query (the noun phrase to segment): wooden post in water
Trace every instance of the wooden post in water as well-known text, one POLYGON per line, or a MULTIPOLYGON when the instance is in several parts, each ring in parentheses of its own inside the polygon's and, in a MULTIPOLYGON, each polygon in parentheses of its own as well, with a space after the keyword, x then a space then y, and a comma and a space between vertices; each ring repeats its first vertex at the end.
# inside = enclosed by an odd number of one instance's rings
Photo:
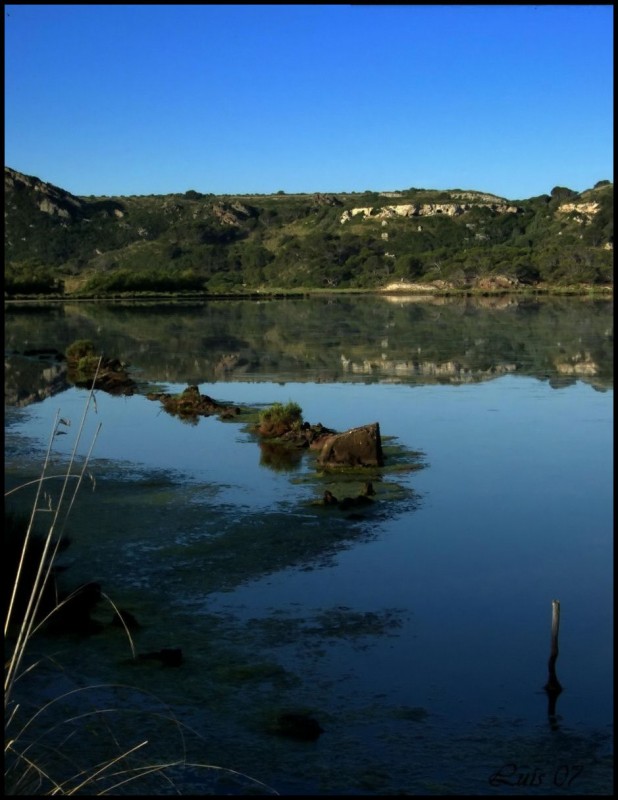
POLYGON ((550 720, 555 718, 556 708, 556 701, 563 688, 557 677, 555 666, 559 653, 558 642, 560 615, 560 602, 557 600, 552 600, 552 607, 551 647, 548 668, 549 673, 547 682, 544 688, 548 696, 549 701, 548 706, 548 713, 550 720))

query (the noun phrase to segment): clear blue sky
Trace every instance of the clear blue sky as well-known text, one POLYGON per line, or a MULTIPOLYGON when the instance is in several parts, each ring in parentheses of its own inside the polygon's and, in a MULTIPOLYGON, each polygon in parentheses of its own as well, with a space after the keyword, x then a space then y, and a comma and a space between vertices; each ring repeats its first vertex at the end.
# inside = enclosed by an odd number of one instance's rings
POLYGON ((5 165, 81 195, 164 194, 192 189, 206 193, 334 192, 417 188, 469 188, 517 200, 548 192, 557 184, 581 191, 604 179, 613 180, 613 6, 283 5, 6 5, 5 12, 5 165))

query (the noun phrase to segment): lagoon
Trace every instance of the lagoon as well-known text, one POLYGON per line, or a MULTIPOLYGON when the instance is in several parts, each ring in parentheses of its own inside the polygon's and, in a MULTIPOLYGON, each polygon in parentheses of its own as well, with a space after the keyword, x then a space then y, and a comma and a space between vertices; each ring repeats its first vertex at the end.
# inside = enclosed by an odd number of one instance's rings
MULTIPOLYGON (((74 432, 89 395, 66 381, 61 366, 24 353, 48 346, 62 351, 77 338, 91 338, 101 351, 129 362, 140 391, 127 398, 96 392, 96 409, 88 411, 82 455, 98 423, 102 423, 90 466, 96 485, 80 492, 68 524, 71 579, 98 580, 117 604, 133 611, 143 624, 135 639, 139 651, 181 646, 185 660, 179 669, 127 666, 123 633, 109 628, 85 641, 41 640, 42 652, 52 649, 67 681, 123 683, 151 693, 196 733, 187 746, 196 759, 243 772, 281 794, 522 793, 563 794, 565 789, 592 794, 611 793, 613 492, 613 319, 611 302, 582 299, 485 298, 479 299, 333 298, 216 302, 192 305, 79 304, 5 307, 6 372, 5 465, 8 487, 37 474, 56 411, 71 419, 74 432), (320 506, 321 492, 336 479, 319 474, 310 457, 273 465, 246 424, 209 417, 191 425, 167 414, 145 395, 153 390, 177 393, 190 384, 218 400, 252 407, 297 401, 307 420, 341 430, 379 420, 390 461, 403 468, 371 476, 379 491, 370 513, 358 520, 320 506), (299 742, 272 735, 267 722, 281 709, 309 709, 325 730, 317 742, 299 742), (564 689, 550 715, 545 691, 553 599, 561 602, 560 654, 556 668, 564 689)), ((70 434, 54 441, 55 458, 62 464, 74 444, 70 434)), ((34 676, 29 691, 33 698, 59 683, 34 676)), ((344 488, 355 491, 360 478, 349 475, 344 488)), ((195 789, 196 774, 189 772, 186 794, 195 789)))

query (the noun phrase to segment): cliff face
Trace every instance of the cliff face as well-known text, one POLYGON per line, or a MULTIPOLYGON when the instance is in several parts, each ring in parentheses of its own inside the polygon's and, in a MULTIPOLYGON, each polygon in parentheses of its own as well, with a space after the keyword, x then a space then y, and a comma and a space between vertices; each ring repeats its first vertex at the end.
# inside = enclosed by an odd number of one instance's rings
POLYGON ((563 214, 574 214, 573 218, 576 222, 580 222, 592 219, 601 209, 599 202, 584 202, 582 203, 565 203, 559 206, 558 213, 563 214))
POLYGON ((483 208, 497 214, 512 213, 518 213, 521 209, 514 205, 510 205, 505 202, 469 202, 465 203, 436 203, 389 205, 379 208, 369 207, 348 209, 342 215, 340 220, 342 224, 360 213, 366 219, 371 218, 380 220, 398 217, 422 217, 443 215, 449 217, 459 216, 474 208, 483 208))
POLYGON ((77 218, 83 212, 84 204, 82 200, 63 190, 35 177, 27 176, 5 166, 5 199, 12 198, 13 202, 9 199, 8 208, 17 211, 16 197, 20 195, 41 212, 66 220, 77 218))
POLYGON ((23 265, 35 282, 34 272, 57 267, 70 261, 85 261, 84 256, 93 256, 109 248, 109 243, 118 238, 118 231, 114 229, 113 236, 103 236, 104 231, 117 228, 124 214, 122 203, 109 199, 96 200, 79 197, 36 177, 26 175, 5 166, 5 185, 4 189, 5 209, 5 266, 10 274, 13 265, 23 265))

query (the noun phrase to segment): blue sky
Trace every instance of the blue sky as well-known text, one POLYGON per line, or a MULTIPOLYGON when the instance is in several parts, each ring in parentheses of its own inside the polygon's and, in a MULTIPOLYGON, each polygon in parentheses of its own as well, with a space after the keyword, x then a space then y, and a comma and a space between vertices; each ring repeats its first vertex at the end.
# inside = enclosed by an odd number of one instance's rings
POLYGON ((164 194, 192 189, 206 193, 334 192, 420 188, 466 188, 490 192, 515 200, 549 192, 556 184, 581 191, 604 179, 613 180, 613 5, 466 6, 320 5, 9 5, 5 6, 5 165, 81 195, 164 194))

